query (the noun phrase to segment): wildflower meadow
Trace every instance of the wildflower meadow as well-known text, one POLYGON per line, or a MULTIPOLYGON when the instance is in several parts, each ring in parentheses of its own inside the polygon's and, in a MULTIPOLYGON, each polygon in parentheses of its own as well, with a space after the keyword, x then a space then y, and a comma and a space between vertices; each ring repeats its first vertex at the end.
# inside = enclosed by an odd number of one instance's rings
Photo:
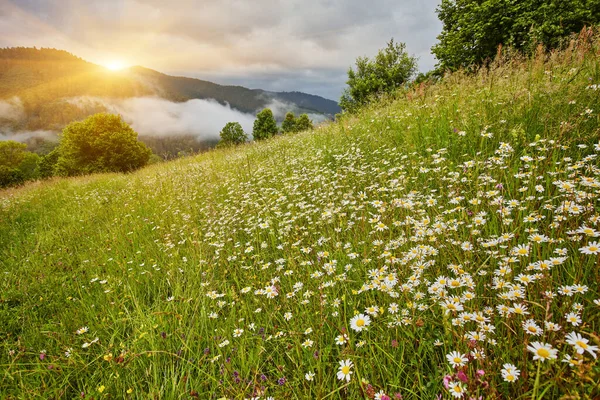
POLYGON ((317 129, 147 167, 132 174, 108 174, 44 181, 0 193, 0 397, 6 399, 427 399, 592 399, 600 397, 600 212, 600 41, 592 31, 585 31, 562 50, 527 58, 505 57, 474 73, 455 73, 434 84, 423 84, 317 129))

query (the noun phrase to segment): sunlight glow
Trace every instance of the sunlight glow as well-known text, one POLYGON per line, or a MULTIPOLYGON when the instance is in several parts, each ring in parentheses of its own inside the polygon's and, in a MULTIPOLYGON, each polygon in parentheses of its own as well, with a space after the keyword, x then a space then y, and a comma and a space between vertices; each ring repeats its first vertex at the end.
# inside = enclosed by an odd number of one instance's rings
POLYGON ((112 71, 117 71, 122 69, 126 67, 126 65, 121 61, 117 60, 114 60, 104 63, 104 66, 108 69, 112 71))

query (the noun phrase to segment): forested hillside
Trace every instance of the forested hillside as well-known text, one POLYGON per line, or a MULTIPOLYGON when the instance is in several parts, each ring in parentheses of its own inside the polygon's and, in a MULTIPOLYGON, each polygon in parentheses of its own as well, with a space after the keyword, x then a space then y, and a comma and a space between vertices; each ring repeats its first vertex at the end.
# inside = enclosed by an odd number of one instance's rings
POLYGON ((65 51, 50 49, 20 48, 0 49, 0 100, 18 102, 22 107, 22 115, 14 116, 0 115, 0 127, 13 130, 58 130, 71 121, 81 119, 96 112, 106 111, 100 106, 90 109, 66 100, 82 96, 109 98, 126 98, 144 96, 158 96, 171 101, 181 102, 192 99, 213 99, 222 104, 228 104, 233 108, 246 113, 254 113, 276 100, 283 101, 295 107, 298 112, 322 113, 332 116, 340 110, 336 102, 316 96, 298 92, 290 93, 279 93, 247 88, 239 86, 225 86, 197 79, 171 76, 141 67, 134 67, 120 71, 110 71, 105 68, 85 61, 65 51))

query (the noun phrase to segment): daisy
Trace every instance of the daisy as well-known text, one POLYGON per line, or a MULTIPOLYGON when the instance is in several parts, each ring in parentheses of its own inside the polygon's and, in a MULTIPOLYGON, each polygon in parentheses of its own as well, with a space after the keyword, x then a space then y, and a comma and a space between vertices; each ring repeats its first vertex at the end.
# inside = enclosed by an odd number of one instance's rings
POLYGON ((504 381, 509 382, 514 382, 519 379, 518 378, 520 374, 520 370, 519 370, 513 365, 509 363, 505 363, 501 372, 504 381))
POLYGON ((600 232, 599 232, 592 228, 588 227, 584 225, 584 226, 581 227, 575 232, 584 234, 592 237, 598 237, 600 236, 600 232))
POLYGON ((571 332, 566 337, 566 342, 574 347, 578 354, 582 354, 586 351, 595 358, 597 357, 595 352, 599 351, 597 346, 588 345, 589 340, 581 336, 579 333, 571 332))
POLYGON ((550 344, 538 342, 532 342, 531 345, 527 346, 527 350, 528 350, 534 354, 533 360, 539 360, 544 361, 548 359, 556 359, 557 357, 558 350, 552 348, 550 344))
POLYGON ((348 342, 348 339, 345 334, 344 336, 342 333, 342 335, 338 335, 335 340, 336 344, 339 345, 343 345, 348 342))
POLYGON ((353 365, 352 361, 348 359, 347 360, 343 360, 339 362, 340 366, 338 371, 337 374, 337 379, 342 380, 346 379, 348 383, 352 377, 350 375, 354 372, 351 369, 353 365))
POLYGON ((569 322, 574 326, 578 326, 580 325, 582 321, 580 317, 576 313, 572 312, 567 314, 566 314, 565 318, 566 318, 568 322, 569 322))
POLYGON ((233 337, 239 337, 243 334, 244 330, 238 328, 234 330, 233 337))
POLYGON ((315 373, 311 371, 305 374, 305 379, 308 381, 313 381, 315 376, 315 373))
POLYGON ((378 316, 379 308, 376 306, 370 306, 365 309, 365 313, 366 313, 374 317, 376 317, 378 316))
POLYGON ((87 332, 88 332, 89 328, 86 326, 83 327, 78 329, 77 329, 75 333, 78 335, 81 335, 87 332))
POLYGON ((458 382, 449 382, 448 385, 448 389, 453 397, 458 398, 462 398, 466 391, 466 390, 462 384, 458 382))
POLYGON ((536 324, 535 320, 531 319, 528 320, 524 322, 523 323, 523 327, 526 333, 535 336, 540 336, 542 333, 542 329, 536 324))
POLYGON ((454 367, 461 367, 465 365, 468 361, 466 355, 461 354, 456 351, 454 351, 446 355, 446 357, 449 363, 454 367))
POLYGON ((526 315, 530 313, 527 310, 527 306, 526 306, 522 304, 516 303, 510 308, 510 312, 515 314, 522 315, 526 315))
POLYGON ((359 314, 355 316, 350 320, 350 322, 351 328, 356 331, 359 332, 365 329, 369 325, 371 321, 369 315, 359 314))
POLYGON ((592 242, 591 242, 586 246, 578 249, 583 254, 593 255, 600 254, 600 244, 596 241, 592 242))
POLYGON ((569 367, 574 367, 582 364, 583 360, 584 359, 575 359, 570 356, 568 354, 563 357, 562 362, 568 363, 569 365, 569 367))

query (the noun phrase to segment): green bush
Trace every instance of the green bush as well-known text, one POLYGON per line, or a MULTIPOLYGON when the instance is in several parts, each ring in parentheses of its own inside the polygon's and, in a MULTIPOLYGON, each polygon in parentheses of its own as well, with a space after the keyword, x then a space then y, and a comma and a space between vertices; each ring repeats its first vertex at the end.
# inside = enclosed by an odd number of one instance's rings
POLYGON ((284 120, 282 123, 281 128, 283 133, 289 133, 297 131, 296 128, 296 119, 294 113, 290 112, 287 112, 284 120))
POLYGON ((10 141, 0 141, 0 166, 5 166, 9 168, 17 168, 24 159, 26 155, 26 151, 27 145, 25 144, 9 140, 10 141))
POLYGON ((311 120, 309 118, 307 114, 302 114, 296 119, 295 126, 295 131, 300 132, 300 131, 309 130, 313 129, 313 124, 311 120))
POLYGON ((246 143, 247 137, 241 126, 238 122, 228 122, 223 128, 220 133, 221 140, 218 145, 221 146, 226 146, 239 144, 246 143))
POLYGON ((55 171, 58 160, 59 154, 58 148, 56 148, 49 153, 41 158, 38 163, 38 173, 41 178, 47 178, 55 175, 55 171))
POLYGON ((73 122, 64 128, 58 150, 59 154, 55 170, 58 175, 69 176, 101 172, 129 172, 137 169, 147 164, 152 153, 148 147, 137 139, 137 133, 118 115, 99 113, 91 116, 80 122, 73 122))
POLYGON ((261 140, 266 139, 275 135, 278 131, 277 125, 272 112, 269 108, 266 108, 257 114, 257 117, 254 123, 253 130, 253 136, 255 140, 261 140))
POLYGON ((356 61, 356 71, 349 67, 347 87, 344 91, 340 100, 340 106, 344 111, 353 112, 370 101, 376 95, 384 93, 391 93, 408 82, 417 70, 417 59, 406 52, 404 43, 396 43, 391 39, 386 48, 379 51, 374 60, 364 57, 359 57, 356 61))
POLYGON ((6 187, 19 185, 25 182, 25 176, 21 170, 17 169, 8 167, 4 165, 0 165, 0 188, 4 188, 6 187))

